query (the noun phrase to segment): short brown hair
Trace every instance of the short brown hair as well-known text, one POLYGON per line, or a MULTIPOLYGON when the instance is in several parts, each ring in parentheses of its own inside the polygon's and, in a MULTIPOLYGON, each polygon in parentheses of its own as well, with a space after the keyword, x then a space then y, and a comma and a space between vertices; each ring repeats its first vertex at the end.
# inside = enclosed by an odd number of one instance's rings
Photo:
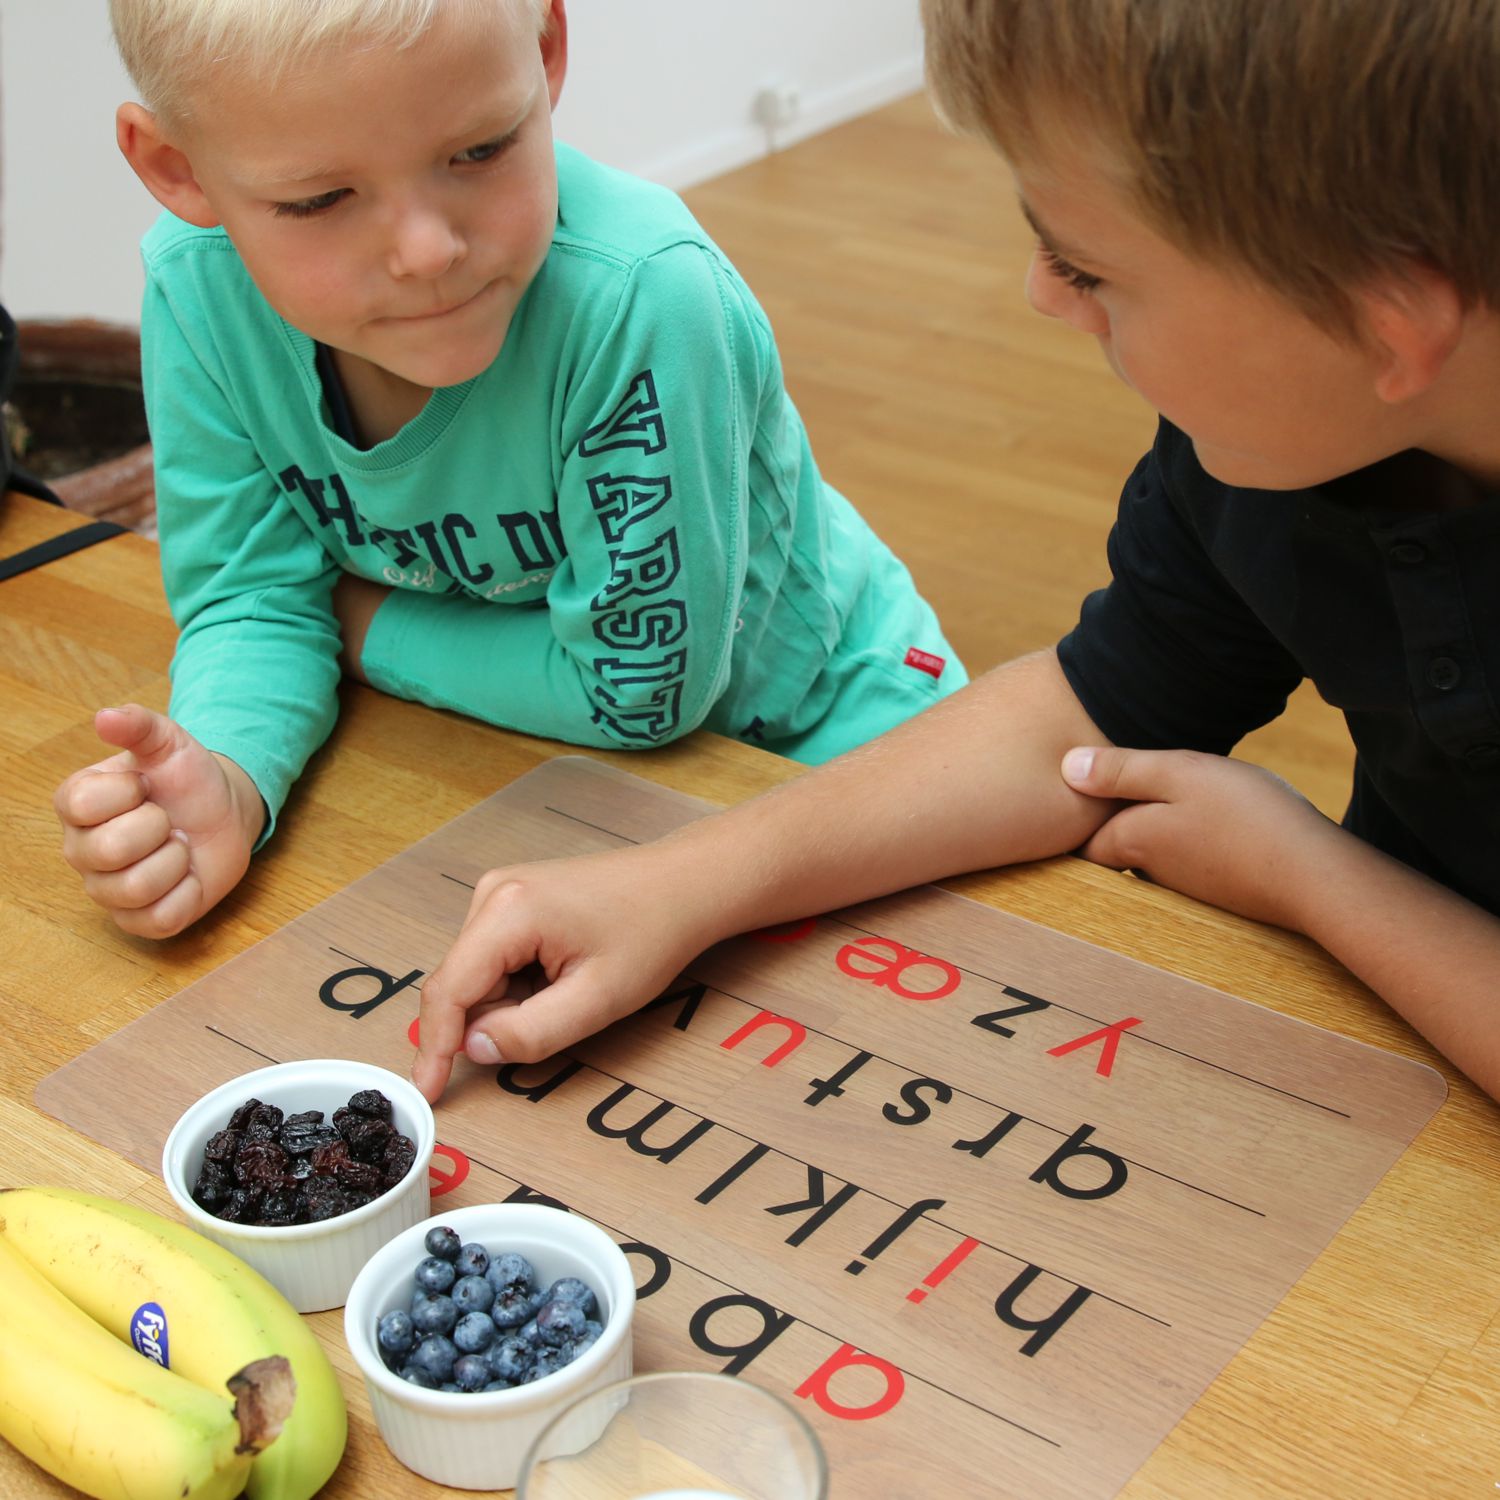
POLYGON ((1500 0, 922 0, 929 82, 940 109, 955 127, 983 136, 1008 156, 1021 156, 1049 120, 1079 121, 1120 154, 1130 192, 1143 218, 1181 249, 1248 270, 1310 315, 1347 333, 1356 329, 1349 289, 1418 262, 1442 271, 1467 302, 1500 308, 1500 0))

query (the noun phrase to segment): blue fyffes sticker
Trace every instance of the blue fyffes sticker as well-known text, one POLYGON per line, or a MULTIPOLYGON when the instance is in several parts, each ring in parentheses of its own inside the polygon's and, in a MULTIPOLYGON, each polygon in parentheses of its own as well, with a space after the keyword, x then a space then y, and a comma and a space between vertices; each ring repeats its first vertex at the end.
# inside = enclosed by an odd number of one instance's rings
POLYGON ((169 1368, 168 1327, 165 1313, 161 1306, 154 1302, 148 1302, 137 1309, 132 1316, 130 1323, 130 1340, 137 1351, 165 1368, 169 1368))

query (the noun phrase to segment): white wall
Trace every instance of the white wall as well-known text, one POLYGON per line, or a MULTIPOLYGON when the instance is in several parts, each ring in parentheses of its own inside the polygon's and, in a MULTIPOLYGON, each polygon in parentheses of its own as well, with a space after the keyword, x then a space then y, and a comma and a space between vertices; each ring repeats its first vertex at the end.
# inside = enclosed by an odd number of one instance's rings
MULTIPOLYGON (((611 0, 569 0, 572 64, 556 123, 558 136, 607 162, 681 189, 909 92, 920 85, 920 38, 916 0, 611 0), (754 96, 771 81, 792 85, 801 104, 795 124, 772 133, 756 122, 754 96)), ((87 316, 137 322, 141 281, 135 247, 156 209, 119 157, 113 143, 113 109, 132 91, 110 43, 104 0, 0 0, 0 111, 4 156, 0 203, 0 296, 16 318, 87 316)))

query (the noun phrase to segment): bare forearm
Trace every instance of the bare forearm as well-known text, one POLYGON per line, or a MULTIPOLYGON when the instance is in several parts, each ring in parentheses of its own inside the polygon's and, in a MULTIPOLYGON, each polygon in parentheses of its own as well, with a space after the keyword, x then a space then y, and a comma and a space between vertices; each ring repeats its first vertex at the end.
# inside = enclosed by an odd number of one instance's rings
POLYGON ((694 825, 643 853, 691 910, 704 941, 859 901, 958 872, 1044 857, 1078 847, 1112 809, 1068 790, 1058 774, 1059 759, 1069 745, 1100 740, 1049 651, 1001 667, 886 736, 749 803, 694 825))
POLYGON ((1329 843, 1299 894, 1294 924, 1331 953, 1492 1097, 1500 1098, 1500 1004, 1494 977, 1500 973, 1500 919, 1339 829, 1330 829, 1329 843))

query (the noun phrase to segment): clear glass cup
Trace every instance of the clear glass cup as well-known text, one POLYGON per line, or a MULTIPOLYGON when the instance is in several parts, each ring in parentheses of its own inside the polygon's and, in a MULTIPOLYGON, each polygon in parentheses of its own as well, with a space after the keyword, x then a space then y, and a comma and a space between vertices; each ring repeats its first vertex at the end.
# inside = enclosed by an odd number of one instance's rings
POLYGON ((538 1436, 522 1463, 516 1500, 827 1500, 827 1462, 816 1435, 803 1417, 779 1397, 746 1380, 721 1374, 678 1372, 639 1375, 588 1394, 562 1411, 538 1436))

